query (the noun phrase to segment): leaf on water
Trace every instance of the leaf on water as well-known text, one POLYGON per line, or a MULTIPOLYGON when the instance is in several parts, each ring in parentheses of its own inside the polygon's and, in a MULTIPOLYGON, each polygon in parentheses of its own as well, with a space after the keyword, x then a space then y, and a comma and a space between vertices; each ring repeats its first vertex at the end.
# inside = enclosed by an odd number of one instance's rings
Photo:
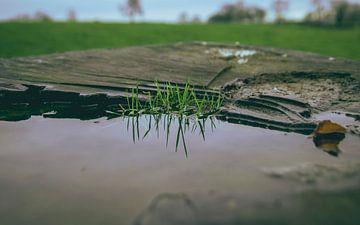
POLYGON ((347 129, 342 126, 329 120, 324 120, 326 121, 321 121, 318 125, 315 131, 315 135, 321 135, 335 133, 345 133, 347 129))

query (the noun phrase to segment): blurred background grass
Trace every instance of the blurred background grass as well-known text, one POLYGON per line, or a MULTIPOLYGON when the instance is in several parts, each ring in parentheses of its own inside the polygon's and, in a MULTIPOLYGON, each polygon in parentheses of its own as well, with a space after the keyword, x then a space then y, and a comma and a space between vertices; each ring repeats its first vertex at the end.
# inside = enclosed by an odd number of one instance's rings
POLYGON ((122 23, 50 22, 1 22, 0 27, 0 57, 6 58, 20 56, 36 55, 60 52, 98 48, 115 48, 139 45, 172 43, 182 41, 211 41, 232 43, 237 41, 243 44, 257 45, 293 49, 318 53, 323 55, 360 60, 360 26, 345 27, 327 26, 315 26, 296 24, 169 24, 147 23, 122 23))

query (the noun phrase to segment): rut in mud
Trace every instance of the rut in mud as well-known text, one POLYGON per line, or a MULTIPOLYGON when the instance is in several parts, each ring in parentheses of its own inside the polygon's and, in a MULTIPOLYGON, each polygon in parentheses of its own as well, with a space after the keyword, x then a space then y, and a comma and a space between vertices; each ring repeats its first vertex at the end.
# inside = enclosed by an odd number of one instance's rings
MULTIPOLYGON (((194 42, 160 46, 149 46, 120 49, 97 50, 12 59, 0 59, 0 119, 14 121, 27 119, 34 115, 56 118, 77 118, 85 120, 103 117, 113 117, 106 112, 117 110, 119 104, 126 104, 126 98, 132 88, 139 83, 140 92, 153 92, 157 90, 152 84, 153 80, 163 81, 170 80, 179 85, 190 81, 200 95, 213 90, 221 90, 226 100, 221 111, 217 114, 218 118, 225 121, 278 130, 308 134, 314 130, 315 125, 311 117, 315 114, 326 111, 337 111, 350 112, 356 117, 360 111, 359 62, 325 57, 312 54, 286 50, 239 45, 231 45, 212 43, 194 42)), ((140 101, 146 101, 145 97, 140 101)))
MULTIPOLYGON (((311 134, 317 125, 310 119, 314 113, 333 110, 354 111, 360 106, 360 87, 359 82, 346 73, 316 73, 294 72, 281 74, 266 74, 232 82, 224 86, 221 91, 226 99, 221 111, 216 115, 218 119, 234 123, 266 128, 283 131, 311 134)), ((20 88, 15 89, 10 87, 0 91, 0 100, 3 104, 0 108, 0 120, 15 121, 28 119, 33 115, 41 115, 52 118, 78 118, 84 120, 95 119, 102 117, 114 117, 107 112, 118 110, 119 104, 126 105, 126 97, 132 89, 124 87, 120 95, 96 94, 85 95, 75 92, 52 90, 45 87, 30 85, 24 85, 20 88)), ((149 84, 138 87, 141 92, 156 92, 155 88, 149 84)), ((217 93, 200 86, 194 86, 198 94, 211 93, 217 93)), ((147 102, 145 95, 140 101, 147 102)), ((183 88, 182 84, 178 85, 183 88)))

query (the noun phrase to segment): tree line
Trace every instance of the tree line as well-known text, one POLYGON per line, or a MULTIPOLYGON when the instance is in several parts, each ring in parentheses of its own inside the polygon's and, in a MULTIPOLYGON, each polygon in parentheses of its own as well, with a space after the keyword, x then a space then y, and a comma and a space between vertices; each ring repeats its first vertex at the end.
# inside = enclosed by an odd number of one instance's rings
MULTIPOLYGON (((313 10, 306 15, 301 22, 308 24, 331 25, 349 25, 360 24, 360 3, 352 3, 347 0, 307 0, 312 4, 313 10)), ((268 12, 264 9, 260 7, 247 5, 244 0, 240 0, 234 3, 223 5, 219 10, 208 18, 206 22, 213 23, 264 23, 268 12)), ((142 7, 141 0, 126 0, 125 4, 120 4, 119 9, 122 15, 129 18, 131 22, 135 21, 136 17, 143 15, 144 11, 142 7)), ((290 5, 289 0, 274 0, 272 4, 272 9, 275 15, 275 22, 280 23, 289 22, 285 16, 289 9, 290 5)), ((11 20, 37 21, 51 21, 53 20, 49 15, 41 11, 39 11, 32 15, 24 14, 19 15, 11 20)), ((198 23, 202 22, 199 16, 195 15, 190 18, 184 11, 179 16, 178 23, 198 23)), ((73 9, 69 9, 67 15, 67 21, 77 21, 76 11, 73 9)))
MULTIPOLYGON (((309 24, 332 25, 347 25, 360 24, 360 4, 356 3, 351 3, 345 0, 309 0, 313 7, 313 10, 306 15, 301 22, 309 24)), ((220 11, 209 17, 208 22, 213 23, 225 22, 228 23, 255 23, 264 22, 267 12, 260 7, 248 6, 242 1, 235 2, 237 3, 224 5, 220 10, 220 11)), ((272 4, 272 8, 275 14, 275 22, 288 22, 285 15, 289 9, 290 3, 288 0, 274 0, 272 4)))
MULTIPOLYGON (((309 12, 301 22, 310 24, 337 25, 345 25, 360 24, 360 4, 356 3, 351 3, 346 0, 309 0, 313 7, 313 11, 309 12)), ((259 23, 264 22, 267 14, 266 10, 256 6, 250 6, 246 5, 244 0, 240 0, 232 4, 226 4, 217 12, 208 18, 207 22, 212 23, 259 23)), ((129 17, 130 21, 133 21, 136 15, 142 15, 143 13, 140 0, 127 0, 126 4, 121 7, 121 11, 125 16, 129 17)), ((289 8, 290 4, 289 0, 274 0, 272 4, 272 8, 275 14, 275 22, 288 22, 285 15, 289 8)), ((200 18, 195 15, 191 18, 184 12, 182 12, 179 17, 178 22, 183 23, 191 22, 192 23, 197 23, 201 22, 200 18)))

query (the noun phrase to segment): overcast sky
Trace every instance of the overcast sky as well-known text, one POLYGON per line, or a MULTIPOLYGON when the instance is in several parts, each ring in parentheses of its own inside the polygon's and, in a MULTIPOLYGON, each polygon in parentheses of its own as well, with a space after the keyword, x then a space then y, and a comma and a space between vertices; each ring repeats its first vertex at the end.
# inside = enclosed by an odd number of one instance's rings
MULTIPOLYGON (((62 20, 66 18, 67 12, 71 8, 75 10, 79 20, 119 21, 124 21, 128 20, 119 13, 119 5, 127 1, 125 0, 0 0, 0 19, 7 19, 23 13, 31 14, 40 10, 46 12, 55 19, 62 20)), ((206 20, 209 16, 221 8, 222 4, 236 2, 236 0, 141 0, 145 14, 137 20, 143 21, 156 22, 176 22, 181 12, 187 12, 189 16, 199 15, 202 20, 206 20)), ((286 17, 292 19, 301 19, 312 7, 309 0, 290 0, 290 7, 286 17)), ((248 0, 244 2, 248 5, 256 5, 270 11, 273 0, 248 0)), ((270 20, 274 17, 272 12, 268 14, 267 20, 270 20)), ((360 0, 351 0, 354 2, 360 2, 360 0)))

